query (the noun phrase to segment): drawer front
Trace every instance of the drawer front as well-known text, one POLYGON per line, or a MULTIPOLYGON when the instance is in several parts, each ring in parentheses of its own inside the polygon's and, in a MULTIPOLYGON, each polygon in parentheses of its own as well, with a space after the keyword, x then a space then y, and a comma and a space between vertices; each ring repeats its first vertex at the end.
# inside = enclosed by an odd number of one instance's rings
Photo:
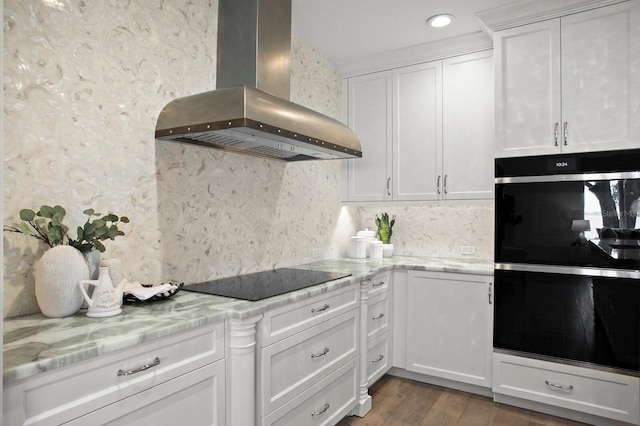
POLYGON ((636 424, 640 424, 640 378, 525 358, 494 353, 494 379, 493 392, 565 408, 577 411, 636 424))
POLYGON ((369 343, 369 347, 366 360, 367 366, 367 378, 369 387, 391 368, 391 358, 390 344, 388 334, 383 334, 369 343))
POLYGON ((265 313, 262 323, 261 346, 264 347, 279 340, 293 335, 331 317, 353 309, 359 305, 359 286, 353 285, 295 303, 280 307, 265 313))
POLYGON ((370 283, 369 296, 372 297, 382 293, 386 293, 389 289, 391 282, 391 271, 381 273, 377 274, 370 279, 370 283))
POLYGON ((351 361, 330 376, 273 413, 263 419, 262 425, 269 426, 307 426, 332 425, 337 423, 354 408, 357 402, 358 376, 358 366, 357 358, 351 361))
POLYGON ((358 350, 357 332, 359 323, 358 318, 358 310, 353 310, 334 318, 330 319, 313 328, 306 330, 291 337, 280 341, 261 350, 261 384, 262 406, 260 412, 266 414, 273 411, 314 385, 353 358, 357 356, 358 350))
POLYGON ((103 355, 65 367, 58 368, 15 383, 4 389, 3 398, 5 407, 13 407, 4 413, 5 424, 12 424, 57 425, 142 391, 195 369, 222 359, 224 355, 224 323, 218 323, 137 345, 130 348, 103 355), (137 373, 118 375, 120 371, 130 373, 139 369, 137 373))
POLYGON ((367 337, 370 339, 377 335, 387 332, 389 328, 390 310, 390 302, 386 292, 370 299, 368 303, 367 326, 367 337))
POLYGON ((172 425, 186 424, 187 418, 189 426, 202 426, 225 425, 225 361, 221 360, 206 366, 114 403, 65 424, 71 426, 91 426, 98 425, 121 426, 172 425))

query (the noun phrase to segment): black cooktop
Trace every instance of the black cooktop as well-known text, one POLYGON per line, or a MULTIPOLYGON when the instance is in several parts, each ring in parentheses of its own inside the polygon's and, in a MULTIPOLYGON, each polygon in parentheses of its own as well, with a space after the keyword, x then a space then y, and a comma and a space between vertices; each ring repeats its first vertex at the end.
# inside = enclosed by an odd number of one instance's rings
POLYGON ((235 298, 251 301, 256 301, 331 281, 350 276, 350 273, 331 272, 306 269, 280 268, 273 270, 237 276, 201 283, 185 285, 182 290, 235 298))

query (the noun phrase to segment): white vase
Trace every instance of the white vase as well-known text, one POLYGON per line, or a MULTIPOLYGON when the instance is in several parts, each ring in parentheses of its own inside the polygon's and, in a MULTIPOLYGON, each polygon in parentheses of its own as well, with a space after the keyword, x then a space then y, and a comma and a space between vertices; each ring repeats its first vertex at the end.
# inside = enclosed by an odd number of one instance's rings
POLYGON ((383 244, 383 257, 389 257, 393 256, 394 248, 393 244, 383 244))
POLYGON ((82 305, 84 299, 78 286, 78 281, 89 279, 89 269, 83 255, 76 248, 66 245, 60 245, 47 250, 36 264, 35 271, 35 290, 37 303, 43 314, 48 317, 65 317, 78 312, 82 305))
POLYGON ((89 268, 90 279, 94 280, 99 278, 99 269, 101 261, 101 252, 95 249, 94 249, 89 252, 83 254, 84 257, 89 268))

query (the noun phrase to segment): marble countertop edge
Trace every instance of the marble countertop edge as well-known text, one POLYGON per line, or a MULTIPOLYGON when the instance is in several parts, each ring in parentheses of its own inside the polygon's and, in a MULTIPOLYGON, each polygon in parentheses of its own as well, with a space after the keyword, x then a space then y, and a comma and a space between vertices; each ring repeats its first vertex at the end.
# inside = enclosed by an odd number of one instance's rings
POLYGON ((365 259, 329 259, 298 266, 315 269, 351 273, 348 277, 255 302, 182 291, 170 299, 158 302, 123 305, 123 314, 107 318, 87 318, 84 310, 72 316, 63 318, 46 318, 42 313, 4 319, 3 372, 3 382, 7 384, 93 357, 127 348, 133 345, 174 334, 210 323, 231 319, 242 320, 261 315, 266 311, 350 285, 372 277, 381 272, 397 269, 407 269, 488 275, 493 274, 493 263, 455 259, 439 259, 403 256, 396 256, 377 260, 365 259))

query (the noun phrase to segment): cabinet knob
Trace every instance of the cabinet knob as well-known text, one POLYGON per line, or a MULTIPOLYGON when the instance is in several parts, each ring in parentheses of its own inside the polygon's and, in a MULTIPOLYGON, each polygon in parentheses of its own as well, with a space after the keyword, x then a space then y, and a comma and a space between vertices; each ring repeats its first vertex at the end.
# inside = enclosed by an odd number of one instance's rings
POLYGON ((567 146, 568 134, 568 122, 565 121, 563 127, 563 133, 564 145, 567 146))
POLYGON ((328 347, 325 347, 323 351, 317 354, 311 354, 311 359, 319 358, 325 355, 330 351, 328 347))
POLYGON ((440 184, 441 180, 441 175, 438 175, 437 180, 437 194, 441 194, 440 184))
POLYGON ((134 369, 133 370, 125 371, 121 369, 117 371, 117 376, 126 376, 138 373, 149 369, 160 364, 160 358, 156 356, 153 362, 134 369))
POLYGON ((391 196, 390 188, 390 184, 391 178, 389 178, 388 177, 386 187, 388 197, 389 196, 391 196))
POLYGON ((323 408, 317 411, 315 411, 311 412, 311 416, 314 417, 320 416, 321 415, 329 409, 330 405, 331 404, 325 403, 324 404, 323 408))
POLYGON ((447 188, 447 181, 448 175, 445 174, 444 177, 444 183, 443 187, 444 189, 444 193, 446 194, 448 193, 447 188))

